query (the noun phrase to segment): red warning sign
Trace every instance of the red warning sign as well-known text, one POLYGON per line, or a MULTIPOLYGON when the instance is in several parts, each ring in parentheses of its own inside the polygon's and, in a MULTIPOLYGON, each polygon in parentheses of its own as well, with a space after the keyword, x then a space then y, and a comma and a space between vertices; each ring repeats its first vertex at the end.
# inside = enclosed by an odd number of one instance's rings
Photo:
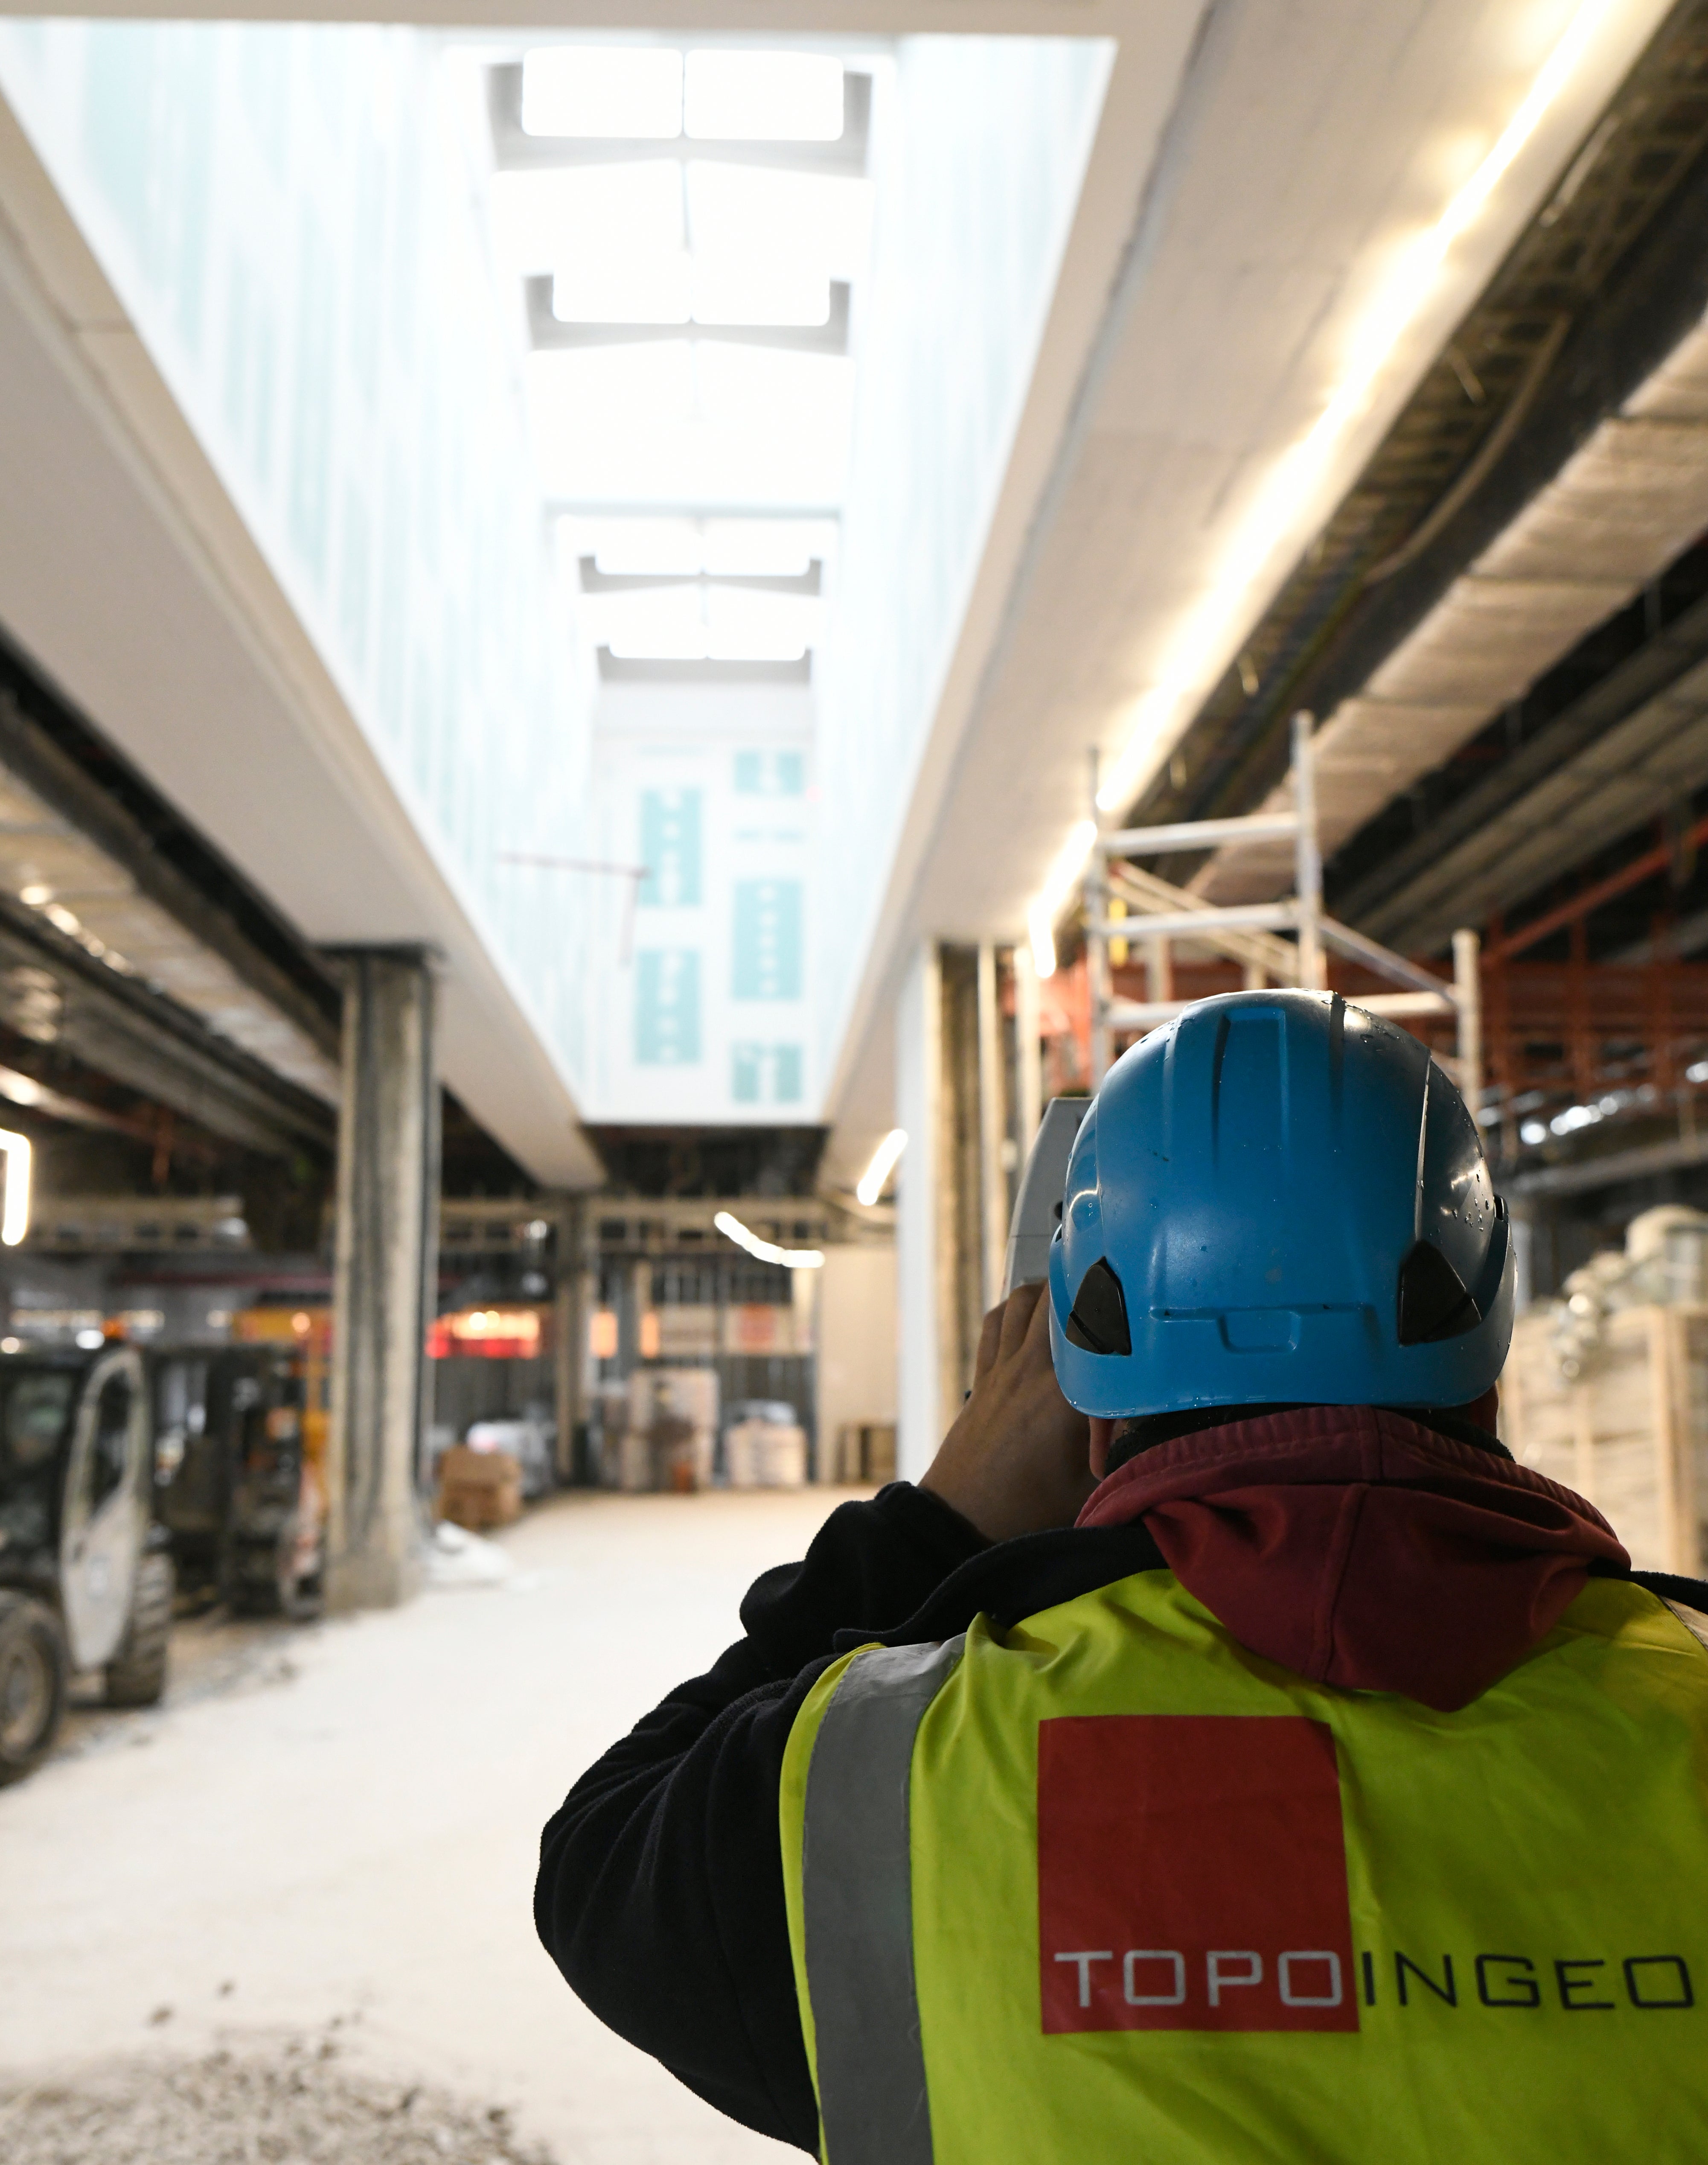
POLYGON ((1325 1725, 1295 1717, 1145 1715, 1058 1718, 1040 1724, 1038 1804, 1042 2014, 1045 2033, 1118 2030, 1356 2031, 1358 2025, 1339 1787, 1332 1732, 1325 1725))

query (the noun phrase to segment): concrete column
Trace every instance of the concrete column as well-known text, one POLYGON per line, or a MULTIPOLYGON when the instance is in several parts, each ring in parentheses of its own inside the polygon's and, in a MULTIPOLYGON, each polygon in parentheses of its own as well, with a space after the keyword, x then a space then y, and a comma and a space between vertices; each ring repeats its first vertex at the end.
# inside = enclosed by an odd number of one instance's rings
POLYGON ((587 1313, 585 1301, 586 1274, 583 1262, 581 1206, 572 1198, 560 1198, 554 1212, 554 1295, 553 1330, 554 1418, 556 1425, 555 1469, 560 1483, 568 1483, 575 1472, 575 1429, 586 1417, 586 1344, 587 1335, 587 1313))
POLYGON ((979 1135, 981 1272, 981 1309, 987 1309, 999 1301, 1006 1256, 1008 1182, 1002 1147, 1007 1134, 1008 1104, 995 946, 986 942, 978 948, 976 988, 977 1015, 977 1098, 979 1135))
POLYGON ((1022 1164, 1036 1134, 1042 1114, 1042 1051, 1038 982, 1029 944, 1022 940, 1012 950, 1016 1001, 1016 1138, 1022 1164))
POLYGON ((942 984, 939 956, 934 943, 924 943, 911 959, 898 1003, 896 1028, 896 1119, 909 1138, 896 1173, 896 1248, 898 1318, 897 1470, 903 1478, 917 1479, 928 1467, 944 1432, 942 1288, 939 1268, 942 1100, 942 984))
POLYGON ((424 1340, 436 1290, 440 1142, 439 1097, 434 1057, 434 986, 428 957, 421 950, 393 948, 345 951, 342 1094, 339 1114, 331 1418, 328 1453, 328 1605, 336 1609, 392 1605, 410 1596, 421 1583, 425 1520, 418 1493, 421 1435, 428 1415, 424 1340))

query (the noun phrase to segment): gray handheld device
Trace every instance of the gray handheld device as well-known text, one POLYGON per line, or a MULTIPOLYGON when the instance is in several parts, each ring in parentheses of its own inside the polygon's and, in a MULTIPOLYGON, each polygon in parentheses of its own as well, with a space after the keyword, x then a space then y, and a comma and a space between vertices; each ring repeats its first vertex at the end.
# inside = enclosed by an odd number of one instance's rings
POLYGON ((1049 1247, 1059 1220, 1067 1167, 1074 1140, 1092 1100, 1088 1098, 1058 1097, 1047 1104, 1021 1176, 1009 1232, 1002 1291, 1004 1298, 1018 1287, 1043 1282, 1048 1275, 1049 1247))

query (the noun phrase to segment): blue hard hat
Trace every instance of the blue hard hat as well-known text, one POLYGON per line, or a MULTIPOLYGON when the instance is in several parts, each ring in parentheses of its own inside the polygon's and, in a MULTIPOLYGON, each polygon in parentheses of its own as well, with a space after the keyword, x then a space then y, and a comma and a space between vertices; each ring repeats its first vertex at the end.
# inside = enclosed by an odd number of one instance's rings
POLYGON ((1514 1270, 1509 1219, 1493 1188, 1477 1128, 1460 1094, 1424 1046, 1409 1034, 1330 993, 1274 991, 1234 993, 1198 1001, 1115 1062, 1080 1127, 1069 1161, 1061 1222, 1048 1256, 1053 1360, 1064 1394, 1080 1412, 1112 1418, 1222 1404, 1302 1403, 1449 1406, 1474 1400, 1497 1378, 1511 1338, 1514 1270))

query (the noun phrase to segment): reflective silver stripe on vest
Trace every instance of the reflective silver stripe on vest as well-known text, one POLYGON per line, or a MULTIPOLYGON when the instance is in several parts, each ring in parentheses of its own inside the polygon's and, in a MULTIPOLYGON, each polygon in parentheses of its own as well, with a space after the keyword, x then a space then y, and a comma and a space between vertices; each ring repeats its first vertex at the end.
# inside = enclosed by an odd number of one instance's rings
POLYGON ((804 1812, 802 1875, 806 1968, 814 2026, 820 2101, 828 2165, 931 2165, 933 2148, 913 1962, 909 1790, 914 1741, 923 1714, 962 1656, 964 1634, 940 1644, 872 1650, 850 1662, 822 1719, 809 1762, 804 1812))

